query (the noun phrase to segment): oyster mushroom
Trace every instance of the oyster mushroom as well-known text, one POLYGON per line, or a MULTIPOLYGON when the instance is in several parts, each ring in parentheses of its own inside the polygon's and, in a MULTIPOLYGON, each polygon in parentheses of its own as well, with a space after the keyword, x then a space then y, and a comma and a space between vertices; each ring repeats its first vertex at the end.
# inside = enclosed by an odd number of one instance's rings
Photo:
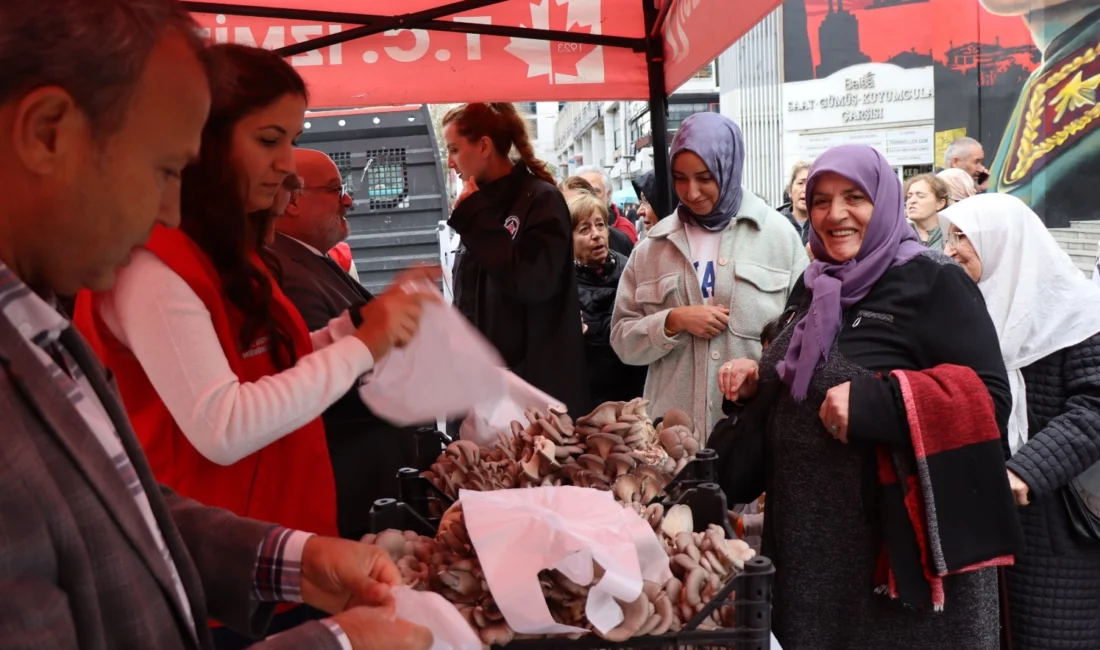
POLYGON ((679 409, 674 408, 667 411, 664 416, 662 423, 665 427, 678 426, 683 426, 690 431, 694 428, 694 424, 690 416, 685 412, 679 409))
POLYGON ((479 637, 482 642, 490 646, 505 645, 511 642, 515 636, 514 631, 509 628, 506 623, 501 622, 481 629, 479 632, 479 637))
POLYGON ((402 531, 392 529, 388 529, 377 535, 373 544, 386 551, 395 562, 405 555, 405 545, 406 541, 402 531))
POLYGON ((627 504, 637 501, 638 492, 640 488, 640 482, 637 477, 629 475, 618 476, 612 486, 612 491, 615 497, 621 502, 627 504))
POLYGON ((607 458, 615 446, 623 444, 623 437, 610 433, 604 433, 600 433, 591 435, 585 441, 590 452, 594 452, 602 458, 607 458))
POLYGON ((600 636, 610 642, 623 642, 635 635, 647 621, 650 614, 650 602, 643 592, 634 602, 625 603, 616 599, 617 603, 621 606, 624 618, 622 622, 615 628, 600 636))
POLYGON ((620 402, 604 402, 587 416, 577 420, 577 424, 597 428, 616 423, 618 415, 618 412, 622 405, 620 402))
POLYGON ((544 419, 537 421, 541 429, 541 433, 555 443, 560 445, 564 443, 564 438, 561 431, 556 428, 555 424, 548 420, 544 419))
POLYGON ((454 458, 457 462, 461 459, 461 466, 467 468, 476 466, 480 458, 480 447, 474 442, 467 440, 457 440, 448 445, 444 453, 454 458))
POLYGON ((559 464, 556 459, 556 445, 549 439, 545 437, 538 437, 535 442, 535 449, 538 455, 542 457, 544 466, 557 467, 559 464))
POLYGON ((579 457, 577 461, 584 469, 594 473, 603 474, 605 470, 605 461, 603 457, 590 454, 586 454, 579 457))
POLYGON ((629 455, 612 453, 606 458, 606 465, 609 470, 613 471, 616 477, 622 476, 637 466, 637 462, 629 455))
POLYGON ((675 538, 678 533, 683 532, 691 532, 694 528, 692 513, 690 507, 681 504, 674 506, 668 510, 661 525, 662 532, 669 538, 675 538))

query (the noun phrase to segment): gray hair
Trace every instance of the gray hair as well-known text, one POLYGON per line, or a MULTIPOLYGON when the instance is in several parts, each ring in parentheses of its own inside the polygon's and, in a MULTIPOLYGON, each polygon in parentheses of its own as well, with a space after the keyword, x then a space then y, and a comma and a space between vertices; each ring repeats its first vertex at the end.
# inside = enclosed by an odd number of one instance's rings
POLYGON ((601 175, 603 186, 610 196, 612 185, 610 177, 604 169, 594 165, 586 165, 578 168, 573 175, 578 176, 582 176, 586 174, 597 174, 601 175))
POLYGON ((59 86, 69 93, 88 118, 96 137, 102 138, 112 134, 123 125, 127 109, 151 53, 162 36, 169 30, 179 30, 201 57, 204 46, 192 17, 177 0, 0 0, 0 104, 7 103, 43 86, 59 86))
POLYGON ((961 158, 964 152, 975 146, 981 147, 980 142, 973 138, 964 136, 956 139, 946 149, 944 155, 944 169, 951 168, 951 162, 953 158, 957 157, 961 158))

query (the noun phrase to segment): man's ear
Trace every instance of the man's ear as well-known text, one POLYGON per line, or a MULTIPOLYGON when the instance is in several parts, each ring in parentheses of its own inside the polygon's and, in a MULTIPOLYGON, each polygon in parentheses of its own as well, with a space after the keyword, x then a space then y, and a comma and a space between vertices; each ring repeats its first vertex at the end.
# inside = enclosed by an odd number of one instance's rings
POLYGON ((297 218, 300 214, 300 208, 298 203, 301 195, 296 192, 291 194, 290 199, 284 212, 281 218, 297 218))
POLYGON ((79 164, 80 152, 87 147, 91 136, 91 125, 70 94, 57 86, 46 86, 35 90, 24 96, 13 106, 11 135, 13 152, 29 170, 42 175, 52 175, 79 164))

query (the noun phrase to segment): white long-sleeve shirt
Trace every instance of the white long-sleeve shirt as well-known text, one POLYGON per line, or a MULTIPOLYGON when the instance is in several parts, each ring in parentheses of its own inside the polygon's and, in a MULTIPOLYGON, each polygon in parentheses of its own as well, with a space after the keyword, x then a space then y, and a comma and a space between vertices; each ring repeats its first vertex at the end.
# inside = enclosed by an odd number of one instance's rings
POLYGON ((372 370, 375 362, 368 348, 354 335, 355 329, 346 313, 310 336, 316 351, 300 357, 294 367, 254 382, 241 383, 229 365, 205 304, 183 279, 149 251, 139 249, 134 255, 131 264, 120 271, 115 287, 100 304, 100 316, 113 335, 133 352, 161 399, 188 440, 205 458, 222 465, 232 464, 291 433, 317 417, 352 388, 360 377, 372 370))

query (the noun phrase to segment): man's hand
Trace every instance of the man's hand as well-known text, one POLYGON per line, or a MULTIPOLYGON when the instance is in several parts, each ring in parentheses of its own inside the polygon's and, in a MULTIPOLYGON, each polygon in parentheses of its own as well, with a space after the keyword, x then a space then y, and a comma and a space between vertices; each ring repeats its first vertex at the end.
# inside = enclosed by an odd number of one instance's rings
POLYGON ((352 541, 313 535, 305 544, 302 557, 301 590, 304 602, 331 615, 359 605, 366 605, 385 615, 392 617, 395 605, 390 588, 401 584, 400 572, 388 554, 381 548, 352 541))
POLYGON ((675 334, 685 330, 695 336, 709 340, 717 336, 726 329, 729 321, 729 309, 720 306, 700 305, 673 308, 666 318, 666 328, 675 334))
POLYGON ((1028 484, 1012 471, 1007 470, 1010 487, 1018 506, 1025 506, 1029 504, 1029 488, 1028 484))
POLYGON ((739 402, 754 397, 758 389, 759 373, 759 366, 757 362, 750 359, 734 359, 724 364, 720 369, 718 378, 719 387, 725 398, 735 402, 739 402))
POLYGON ((376 362, 385 356, 393 347, 402 348, 418 333, 424 303, 441 302, 441 297, 435 285, 442 273, 438 266, 412 268, 399 274, 389 288, 364 306, 361 311, 363 322, 355 335, 367 346, 376 362))
POLYGON ((433 643, 433 635, 428 629, 401 619, 395 619, 391 614, 369 607, 356 607, 333 617, 333 620, 341 626, 355 650, 430 650, 433 643))
POLYGON ((823 424, 832 437, 843 443, 848 444, 849 408, 851 382, 846 382, 832 388, 828 391, 819 411, 819 416, 823 424))

